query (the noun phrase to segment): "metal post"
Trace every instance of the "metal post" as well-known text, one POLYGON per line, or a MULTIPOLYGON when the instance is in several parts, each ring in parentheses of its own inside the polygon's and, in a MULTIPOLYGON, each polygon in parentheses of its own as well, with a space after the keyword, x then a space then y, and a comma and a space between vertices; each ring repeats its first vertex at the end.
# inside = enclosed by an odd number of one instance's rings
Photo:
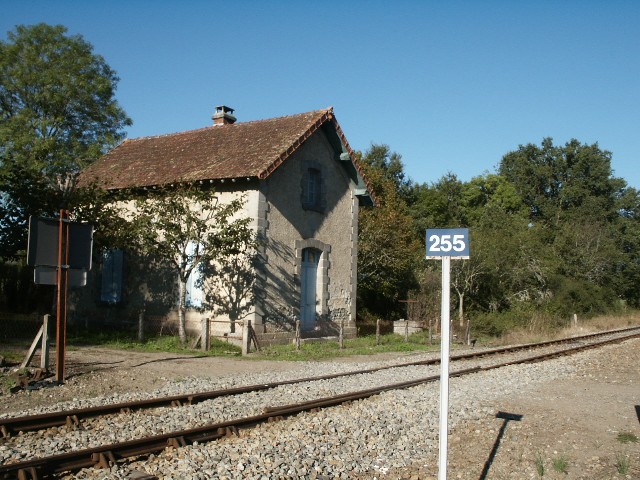
POLYGON ((59 230, 58 259, 57 272, 57 297, 56 320, 57 325, 56 336, 56 382, 64 384, 65 362, 66 334, 67 298, 68 262, 68 238, 69 230, 68 211, 60 209, 59 230))
POLYGON ((442 282, 441 305, 441 337, 440 408, 439 447, 439 473, 438 480, 447 480, 447 474, 448 423, 449 381, 450 341, 450 256, 442 256, 442 282))

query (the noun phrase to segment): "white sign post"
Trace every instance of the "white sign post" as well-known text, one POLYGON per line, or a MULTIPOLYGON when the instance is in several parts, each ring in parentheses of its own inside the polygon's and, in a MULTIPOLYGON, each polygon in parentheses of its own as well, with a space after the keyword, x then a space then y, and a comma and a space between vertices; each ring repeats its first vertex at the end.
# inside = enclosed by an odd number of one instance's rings
POLYGON ((440 399, 439 452, 439 471, 438 480, 447 480, 448 432, 449 394, 450 330, 450 259, 469 259, 469 252, 468 229, 426 229, 426 259, 442 259, 441 328, 440 399))

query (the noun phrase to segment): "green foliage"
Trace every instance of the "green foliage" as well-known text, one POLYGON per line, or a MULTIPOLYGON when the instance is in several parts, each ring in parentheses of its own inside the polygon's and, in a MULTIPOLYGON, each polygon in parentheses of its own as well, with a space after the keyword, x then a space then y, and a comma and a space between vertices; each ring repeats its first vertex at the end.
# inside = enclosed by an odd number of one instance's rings
POLYGON ((500 337, 509 331, 524 327, 531 317, 531 313, 526 313, 516 310, 506 310, 501 312, 487 313, 477 313, 473 315, 473 332, 476 336, 487 337, 500 337))
POLYGON ((413 191, 412 187, 413 183, 405 174, 401 155, 396 152, 392 152, 389 146, 384 144, 372 144, 366 152, 362 161, 371 169, 377 171, 379 175, 368 178, 375 193, 376 192, 384 192, 388 187, 382 184, 386 181, 390 181, 394 184, 396 192, 407 202, 409 201, 413 191))
POLYGON ((142 341, 137 340, 135 332, 123 330, 103 330, 98 332, 84 331, 71 331, 68 340, 69 344, 73 346, 79 346, 98 345, 103 347, 144 352, 165 352, 203 356, 212 356, 241 355, 241 347, 213 338, 211 340, 211 347, 209 351, 196 350, 181 341, 179 337, 166 335, 150 337, 142 341))
POLYGON ((340 348, 338 342, 320 342, 302 343, 300 350, 296 350, 295 345, 290 344, 263 348, 260 354, 254 354, 253 357, 266 357, 271 360, 302 361, 327 359, 350 355, 368 355, 385 352, 423 351, 437 350, 439 345, 430 345, 425 340, 424 335, 410 335, 409 342, 405 342, 404 336, 393 334, 382 335, 380 345, 376 345, 376 335, 363 336, 353 339, 344 340, 344 349, 340 348))
POLYGON ((619 442, 624 444, 631 443, 638 443, 639 441, 638 436, 630 432, 619 432, 617 436, 618 443, 619 442))
POLYGON ((529 209, 531 220, 556 225, 565 218, 578 210, 589 214, 593 218, 601 218, 608 215, 616 215, 613 211, 616 192, 624 188, 624 182, 611 176, 611 153, 599 149, 598 145, 584 145, 573 139, 563 147, 553 145, 551 138, 545 138, 540 147, 529 144, 505 155, 499 165, 499 173, 515 186, 517 191, 529 209))
POLYGON ((388 152, 388 147, 379 147, 374 145, 364 156, 361 163, 368 179, 374 187, 376 197, 379 203, 376 207, 365 207, 360 209, 359 223, 358 270, 358 301, 371 313, 387 319, 399 318, 404 309, 399 300, 406 299, 409 290, 415 285, 414 266, 420 261, 422 250, 419 240, 415 236, 412 219, 408 212, 407 205, 400 191, 403 184, 397 179, 402 178, 395 165, 393 176, 380 162, 377 156, 381 148, 388 152))
POLYGON ((31 26, 18 25, 14 32, 8 32, 8 42, 0 42, 0 257, 15 257, 26 245, 26 226, 29 215, 52 216, 61 208, 69 205, 68 195, 78 171, 95 160, 124 137, 122 128, 132 123, 114 99, 118 76, 81 36, 67 36, 65 27, 38 24, 31 26))
POLYGON ((560 455, 560 456, 553 459, 552 462, 553 467, 556 472, 561 473, 565 473, 565 475, 568 471, 568 460, 566 456, 564 455, 560 455))
POLYGON ((616 462, 615 464, 617 472, 622 475, 626 475, 629 471, 630 465, 630 460, 629 456, 618 452, 616 454, 616 462))
POLYGON ((575 313, 585 316, 592 316, 614 311, 618 303, 618 299, 614 292, 605 286, 600 286, 588 281, 570 277, 555 275, 549 279, 549 289, 554 292, 553 296, 545 306, 546 311, 551 313, 558 317, 564 318, 568 318, 575 313))
POLYGON ((463 205, 463 184, 454 173, 448 173, 435 183, 429 186, 425 184, 416 184, 413 189, 412 200, 410 206, 411 214, 414 220, 415 228, 419 238, 424 238, 426 228, 455 228, 468 226, 468 222, 463 205))
POLYGON ((537 452, 535 456, 534 463, 535 463, 536 471, 539 477, 541 478, 544 476, 545 470, 544 460, 541 453, 537 452))

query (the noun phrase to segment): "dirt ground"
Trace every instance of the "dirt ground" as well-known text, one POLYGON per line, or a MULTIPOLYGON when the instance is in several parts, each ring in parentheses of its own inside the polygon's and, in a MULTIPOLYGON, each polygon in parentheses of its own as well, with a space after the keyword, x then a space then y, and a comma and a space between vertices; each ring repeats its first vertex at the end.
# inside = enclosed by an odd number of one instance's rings
MULTIPOLYGON (((540 384, 512 395, 505 395, 488 406, 491 413, 484 419, 459 426, 449 434, 449 479, 475 480, 572 479, 581 480, 640 479, 640 443, 622 442, 617 438, 620 433, 631 434, 640 439, 640 339, 606 347, 590 354, 592 361, 581 369, 578 376, 540 384)), ((383 478, 396 479, 429 480, 437 478, 437 452, 433 453, 428 466, 420 465, 394 472, 383 478)))
MULTIPOLYGON (((618 438, 619 433, 630 433, 640 438, 640 339, 598 350, 577 376, 545 383, 512 395, 504 395, 490 405, 486 418, 459 426, 451 432, 449 442, 449 479, 594 479, 640 479, 640 443, 622 443, 618 438), (496 416, 500 411, 509 414, 496 416)), ((62 386, 22 392, 0 398, 2 413, 20 410, 41 404, 127 391, 147 391, 159 387, 169 380, 191 376, 210 377, 249 371, 284 370, 298 368, 298 363, 215 357, 196 357, 158 353, 138 353, 96 348, 82 348, 67 352, 67 382, 62 386)), ((390 472, 378 478, 419 480, 437 478, 437 451, 433 453, 427 465, 417 464, 410 468, 390 472)), ((404 354, 388 354, 383 356, 353 357, 336 361, 362 361, 387 358, 404 354)))

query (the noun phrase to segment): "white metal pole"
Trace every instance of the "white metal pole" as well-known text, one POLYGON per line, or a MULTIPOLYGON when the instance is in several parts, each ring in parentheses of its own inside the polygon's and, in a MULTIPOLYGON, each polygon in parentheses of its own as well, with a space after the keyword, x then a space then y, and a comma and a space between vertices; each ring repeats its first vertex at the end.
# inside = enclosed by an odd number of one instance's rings
POLYGON ((441 305, 441 357, 440 380, 440 415, 439 438, 439 473, 438 480, 447 480, 447 458, 448 436, 449 372, 450 348, 450 256, 442 256, 442 282, 441 305))

